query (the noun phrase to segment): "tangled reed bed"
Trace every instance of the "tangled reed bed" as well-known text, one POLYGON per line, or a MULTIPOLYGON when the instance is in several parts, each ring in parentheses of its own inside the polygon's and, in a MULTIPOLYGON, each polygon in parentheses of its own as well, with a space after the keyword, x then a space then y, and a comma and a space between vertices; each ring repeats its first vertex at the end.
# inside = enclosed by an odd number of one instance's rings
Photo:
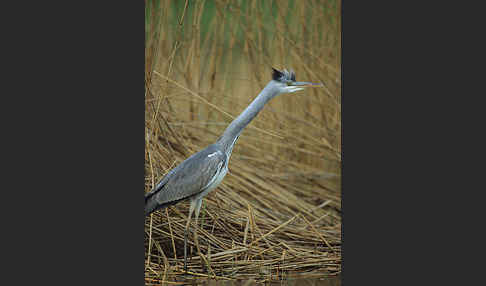
MULTIPOLYGON (((313 275, 334 275, 340 272, 341 251, 340 194, 327 187, 324 181, 335 180, 332 174, 317 171, 278 173, 272 172, 272 161, 265 163, 265 161, 253 162, 235 152, 230 162, 230 172, 220 186, 205 198, 197 228, 193 219, 190 227, 188 268, 190 272, 217 279, 239 279, 252 278, 261 281, 290 278, 295 273, 313 275), (195 246, 193 232, 197 230, 202 256, 198 255, 195 246)), ((178 275, 182 274, 184 230, 188 212, 188 203, 184 202, 155 213, 146 219, 146 282, 155 284, 165 281, 174 281, 178 275)), ((176 157, 172 164, 167 164, 163 171, 152 172, 152 176, 158 174, 162 175, 187 157, 183 147, 173 138, 160 138, 148 153, 155 157, 176 157)), ((195 146, 188 143, 188 150, 203 149, 200 145, 195 146)), ((186 142, 194 139, 180 137, 186 142)), ((289 167, 296 163, 288 162, 289 167)), ((153 162, 149 162, 153 169, 153 162)))
MULTIPOLYGON (((206 205, 197 228, 203 259, 196 254, 195 247, 191 252, 188 267, 190 272, 207 274, 209 277, 222 279, 229 278, 259 278, 264 280, 291 277, 293 272, 323 275, 332 275, 340 272, 340 224, 330 225, 328 221, 333 215, 323 212, 321 208, 299 213, 291 217, 285 216, 284 208, 269 209, 249 203, 246 209, 231 203, 237 197, 231 197, 230 193, 209 196, 206 200, 206 205), (306 216, 313 218, 311 222, 306 216)), ((148 259, 146 278, 157 279, 181 273, 182 266, 184 229, 187 213, 187 204, 169 209, 148 219, 146 224, 150 241, 152 250, 148 259)), ((189 246, 194 246, 193 236, 189 237, 189 246)), ((276 205, 284 200, 278 197, 275 201, 276 205)), ((195 230, 194 224, 191 224, 191 231, 195 230)))

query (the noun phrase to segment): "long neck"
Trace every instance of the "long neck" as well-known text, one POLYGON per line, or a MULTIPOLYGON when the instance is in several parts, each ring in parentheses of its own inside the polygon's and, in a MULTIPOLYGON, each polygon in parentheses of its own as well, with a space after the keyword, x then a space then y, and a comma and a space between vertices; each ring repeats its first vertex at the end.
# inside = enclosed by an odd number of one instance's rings
POLYGON ((252 102, 235 120, 231 122, 224 132, 222 136, 218 139, 217 143, 221 144, 228 156, 230 156, 234 145, 239 136, 243 130, 257 115, 263 108, 267 102, 278 94, 277 90, 270 85, 272 84, 268 84, 252 102))

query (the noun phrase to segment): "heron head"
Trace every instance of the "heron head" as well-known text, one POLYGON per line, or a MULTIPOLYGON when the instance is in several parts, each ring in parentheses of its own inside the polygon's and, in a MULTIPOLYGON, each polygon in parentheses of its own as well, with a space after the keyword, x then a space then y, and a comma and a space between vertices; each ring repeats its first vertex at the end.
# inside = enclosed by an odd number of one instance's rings
POLYGON ((272 67, 273 72, 272 74, 272 78, 280 93, 290 93, 302 90, 307 87, 321 87, 324 85, 310 82, 302 82, 296 81, 295 72, 292 70, 288 72, 285 68, 282 72, 272 67))

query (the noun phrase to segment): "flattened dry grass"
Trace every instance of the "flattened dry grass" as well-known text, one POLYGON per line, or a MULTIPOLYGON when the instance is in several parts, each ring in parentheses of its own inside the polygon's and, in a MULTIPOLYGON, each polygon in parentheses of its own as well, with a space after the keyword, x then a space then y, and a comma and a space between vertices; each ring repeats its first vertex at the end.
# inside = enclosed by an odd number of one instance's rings
MULTIPOLYGON (((273 98, 239 137, 229 164, 229 172, 219 187, 205 198, 197 226, 193 217, 189 238, 189 271, 197 278, 214 278, 223 280, 250 279, 255 282, 281 280, 299 276, 320 277, 337 275, 341 270, 341 185, 340 28, 340 1, 301 1, 304 5, 297 5, 292 1, 147 1, 145 166, 146 174, 145 191, 149 191, 167 172, 192 154, 215 142, 230 122, 251 102, 270 79, 270 67, 295 69, 298 80, 326 83, 326 88, 308 90, 273 98), (202 257, 197 254, 193 234, 196 230, 198 234, 202 257)), ((145 221, 145 277, 147 285, 165 283, 169 285, 182 283, 184 232, 189 203, 183 202, 155 213, 145 221)))

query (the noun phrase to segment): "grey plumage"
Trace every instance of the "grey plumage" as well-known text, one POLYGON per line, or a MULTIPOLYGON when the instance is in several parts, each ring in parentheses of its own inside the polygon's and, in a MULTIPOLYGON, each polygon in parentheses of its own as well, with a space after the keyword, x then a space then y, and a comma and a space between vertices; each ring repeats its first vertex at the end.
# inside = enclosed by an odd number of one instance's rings
MULTIPOLYGON (((145 214, 148 215, 156 210, 165 208, 187 199, 191 202, 185 231, 184 260, 185 269, 187 270, 186 256, 187 232, 193 211, 195 210, 196 222, 198 218, 203 197, 218 186, 228 171, 228 164, 234 145, 245 127, 251 122, 263 108, 266 103, 274 97, 282 93, 290 93, 301 90, 305 87, 322 85, 308 82, 295 82, 295 72, 286 70, 280 71, 274 68, 272 74, 272 79, 246 109, 233 121, 229 125, 221 136, 215 143, 200 151, 192 155, 164 176, 154 189, 149 192, 145 196, 145 214)), ((199 252, 198 242, 195 238, 197 249, 199 252)))
POLYGON ((172 170, 160 181, 154 189, 145 195, 145 213, 149 214, 157 209, 161 209, 174 204, 184 199, 193 198, 208 188, 210 184, 217 174, 221 172, 227 160, 226 154, 221 151, 215 143, 200 151, 194 154, 172 170))

